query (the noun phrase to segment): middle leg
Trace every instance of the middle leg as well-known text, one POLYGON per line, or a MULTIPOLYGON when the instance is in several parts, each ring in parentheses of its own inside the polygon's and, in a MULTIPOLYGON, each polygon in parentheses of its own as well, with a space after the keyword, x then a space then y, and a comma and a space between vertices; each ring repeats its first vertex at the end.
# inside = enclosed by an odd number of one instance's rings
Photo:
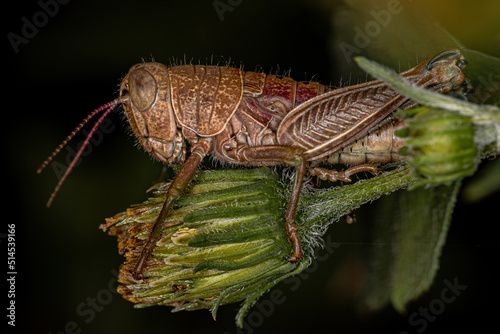
POLYGON ((233 159, 246 164, 255 166, 260 165, 268 166, 273 165, 280 165, 285 164, 295 167, 295 174, 290 197, 285 216, 288 239, 293 245, 293 254, 287 260, 292 263, 297 263, 303 256, 297 229, 295 222, 296 213, 302 187, 304 177, 306 173, 306 162, 302 150, 294 147, 275 145, 259 146, 254 147, 244 146, 240 146, 233 150, 227 152, 227 155, 233 159))

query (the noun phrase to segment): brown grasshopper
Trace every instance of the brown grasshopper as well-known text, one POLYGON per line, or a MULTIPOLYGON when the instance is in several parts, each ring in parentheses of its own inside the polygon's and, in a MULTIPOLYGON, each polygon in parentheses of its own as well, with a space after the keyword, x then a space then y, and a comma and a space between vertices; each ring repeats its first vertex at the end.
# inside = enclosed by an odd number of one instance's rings
MULTIPOLYGON (((286 165, 296 168, 290 198, 285 215, 287 233, 294 251, 287 260, 295 264, 303 257, 296 225, 294 221, 299 197, 306 172, 325 180, 351 181, 349 176, 362 171, 377 173, 377 165, 405 159, 396 152, 402 144, 393 134, 394 127, 404 126, 403 122, 389 123, 374 133, 368 134, 398 108, 407 108, 415 104, 378 80, 336 89, 313 82, 297 82, 290 78, 253 72, 244 72, 237 68, 199 65, 166 66, 160 63, 150 62, 134 65, 121 83, 119 97, 92 112, 63 142, 45 162, 39 170, 43 169, 82 126, 93 116, 104 111, 49 199, 50 203, 99 124, 114 108, 121 104, 131 127, 140 144, 149 154, 168 165, 183 164, 169 187, 165 201, 133 272, 137 280, 141 277, 148 259, 161 235, 162 224, 176 200, 180 197, 205 156, 210 155, 220 161, 244 166, 263 166, 286 165), (340 172, 319 167, 320 162, 353 165, 340 172)), ((462 69, 467 63, 458 48, 450 48, 433 54, 415 67, 399 74, 411 83, 444 94, 463 84, 465 79, 462 69)))

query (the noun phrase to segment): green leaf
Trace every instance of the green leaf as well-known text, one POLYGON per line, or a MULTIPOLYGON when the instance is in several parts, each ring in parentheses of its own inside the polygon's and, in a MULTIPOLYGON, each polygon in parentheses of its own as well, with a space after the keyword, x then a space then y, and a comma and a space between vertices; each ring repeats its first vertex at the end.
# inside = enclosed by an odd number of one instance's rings
POLYGON ((418 297, 430 287, 439 267, 439 259, 447 234, 453 209, 461 182, 457 181, 449 185, 442 185, 428 189, 419 188, 412 191, 399 191, 392 196, 381 198, 372 208, 375 221, 372 238, 370 279, 366 294, 366 304, 371 309, 379 309, 390 302, 400 312, 404 312, 407 304, 418 297))

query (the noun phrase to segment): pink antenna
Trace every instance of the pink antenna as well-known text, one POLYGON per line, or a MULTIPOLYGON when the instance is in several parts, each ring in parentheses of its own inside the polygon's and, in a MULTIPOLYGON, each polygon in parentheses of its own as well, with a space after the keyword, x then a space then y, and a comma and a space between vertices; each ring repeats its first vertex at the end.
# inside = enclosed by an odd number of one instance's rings
POLYGON ((42 164, 38 169, 36 173, 41 173, 42 171, 67 144, 82 128, 88 121, 96 115, 104 110, 106 110, 96 122, 87 136, 85 140, 63 175, 56 186, 47 203, 47 207, 51 207, 50 206, 61 186, 77 162, 86 147, 89 143, 92 136, 102 122, 109 114, 122 100, 119 98, 107 103, 91 112, 62 142, 50 155, 42 164))

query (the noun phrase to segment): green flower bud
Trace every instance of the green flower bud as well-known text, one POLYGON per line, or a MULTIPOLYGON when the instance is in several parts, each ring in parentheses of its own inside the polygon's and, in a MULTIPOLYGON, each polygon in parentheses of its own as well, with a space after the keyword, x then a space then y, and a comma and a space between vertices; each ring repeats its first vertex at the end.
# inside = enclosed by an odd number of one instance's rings
POLYGON ((421 178, 412 187, 414 188, 423 184, 448 182, 472 175, 475 171, 479 162, 477 146, 474 141, 474 126, 469 117, 460 115, 455 112, 429 107, 421 107, 398 114, 402 117, 412 117, 407 120, 408 126, 406 146, 403 153, 411 156, 408 163, 415 168, 417 175, 421 178))
POLYGON ((245 312, 260 295, 282 280, 303 270, 309 260, 308 254, 296 265, 285 260, 292 252, 292 244, 288 242, 284 221, 284 189, 275 174, 265 169, 200 172, 195 178, 165 222, 161 240, 157 244, 144 272, 145 279, 136 281, 129 272, 135 265, 163 203, 168 184, 159 185, 149 200, 111 218, 101 228, 118 237, 120 253, 125 255, 127 261, 120 267, 119 292, 139 308, 156 305, 174 306, 174 311, 211 308, 214 318, 219 305, 245 300, 238 318, 241 325, 245 312))

